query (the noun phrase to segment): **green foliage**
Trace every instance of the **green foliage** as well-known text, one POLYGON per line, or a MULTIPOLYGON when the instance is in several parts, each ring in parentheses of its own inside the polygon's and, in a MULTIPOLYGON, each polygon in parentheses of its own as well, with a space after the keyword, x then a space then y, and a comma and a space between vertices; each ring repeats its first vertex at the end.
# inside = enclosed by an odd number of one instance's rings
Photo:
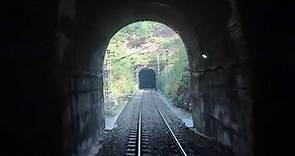
POLYGON ((154 35, 156 29, 162 24, 156 22, 144 21, 140 21, 142 22, 137 22, 129 25, 120 30, 123 33, 129 36, 129 37, 133 37, 136 36, 138 38, 146 38, 150 37, 154 35))
POLYGON ((169 62, 167 63, 167 67, 165 68, 163 72, 160 76, 161 84, 161 88, 165 95, 167 95, 177 106, 190 110, 190 102, 188 90, 190 74, 189 71, 189 67, 187 55, 186 56, 185 48, 181 48, 179 52, 175 53, 173 53, 169 56, 168 57, 169 62))
POLYGON ((156 66, 157 64, 157 56, 160 56, 161 74, 160 76, 159 74, 161 87, 164 93, 170 97, 177 97, 180 104, 185 98, 185 93, 187 89, 189 74, 187 67, 188 67, 188 62, 184 46, 179 36, 175 32, 165 25, 155 22, 144 21, 128 25, 116 33, 112 38, 107 48, 107 53, 105 59, 105 70, 110 70, 110 75, 104 78, 104 86, 112 91, 113 100, 118 101, 118 105, 122 105, 127 96, 134 93, 138 89, 135 70, 136 67, 145 65, 156 66), (181 94, 179 88, 182 88, 181 94), (149 47, 156 47, 154 49, 149 47), (108 83, 110 85, 106 87, 108 83))

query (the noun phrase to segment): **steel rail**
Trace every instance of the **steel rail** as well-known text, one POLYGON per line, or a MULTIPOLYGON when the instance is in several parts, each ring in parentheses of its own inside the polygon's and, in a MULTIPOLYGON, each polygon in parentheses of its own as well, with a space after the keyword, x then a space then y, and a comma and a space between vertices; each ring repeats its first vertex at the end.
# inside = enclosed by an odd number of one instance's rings
POLYGON ((163 120, 169 131, 169 132, 171 135, 173 139, 177 145, 178 149, 179 149, 182 156, 187 156, 187 155, 183 148, 179 142, 171 128, 165 118, 161 111, 159 110, 157 106, 153 97, 153 92, 151 92, 151 97, 155 107, 158 112, 163 120))
POLYGON ((137 156, 141 156, 141 136, 142 120, 142 110, 143 96, 145 91, 143 89, 143 91, 140 104, 139 109, 138 122, 137 129, 138 133, 136 134, 138 134, 137 139, 137 156))

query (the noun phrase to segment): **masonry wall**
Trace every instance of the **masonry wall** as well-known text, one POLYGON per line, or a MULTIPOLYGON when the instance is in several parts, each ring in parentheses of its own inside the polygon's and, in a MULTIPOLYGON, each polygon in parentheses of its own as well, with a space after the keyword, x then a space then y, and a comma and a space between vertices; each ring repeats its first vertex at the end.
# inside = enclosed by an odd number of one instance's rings
POLYGON ((221 8, 211 3, 206 7, 216 11, 207 14, 211 14, 210 19, 202 19, 205 21, 197 24, 200 33, 202 50, 196 54, 191 54, 195 57, 191 59, 191 89, 193 101, 192 110, 193 108, 193 120, 197 130, 202 133, 218 141, 227 146, 231 147, 237 155, 251 155, 252 142, 253 136, 251 127, 252 123, 251 117, 252 111, 252 102, 251 85, 252 75, 251 58, 248 53, 245 45, 245 41, 234 3, 226 4, 221 8), (208 58, 203 58, 199 55, 203 53, 207 54, 208 58))
MULTIPOLYGON (((64 101, 63 106, 63 139, 64 149, 65 155, 86 155, 91 146, 99 139, 103 131, 104 127, 104 117, 103 94, 103 86, 101 72, 98 67, 102 66, 103 58, 91 51, 90 52, 81 50, 77 52, 69 53, 74 57, 70 57, 64 60, 66 64, 61 68, 59 76, 62 77, 60 82, 63 87, 63 97, 64 101), (89 59, 96 63, 94 64, 90 64, 89 59)), ((69 46, 73 46, 78 49, 80 49, 73 44, 69 46)))
POLYGON ((102 66, 103 56, 96 51, 82 44, 79 39, 78 34, 75 29, 77 17, 76 7, 77 3, 75 0, 64 0, 60 2, 58 16, 59 26, 57 32, 57 37, 56 48, 57 54, 56 58, 57 68, 57 79, 61 89, 61 95, 63 100, 62 104, 63 144, 63 155, 75 155, 80 156, 87 155, 90 148, 100 138, 104 128, 104 120, 103 91, 103 86, 100 67, 102 66))

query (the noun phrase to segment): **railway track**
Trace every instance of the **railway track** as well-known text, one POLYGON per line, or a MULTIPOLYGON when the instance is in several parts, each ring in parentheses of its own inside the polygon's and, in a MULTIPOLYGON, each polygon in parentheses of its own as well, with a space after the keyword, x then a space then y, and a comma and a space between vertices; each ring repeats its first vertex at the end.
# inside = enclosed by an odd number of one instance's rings
POLYGON ((170 139, 168 140, 174 140, 171 142, 167 142, 167 144, 170 148, 168 153, 174 153, 171 155, 175 155, 188 156, 181 145, 181 142, 179 141, 165 118, 165 117, 158 107, 154 98, 153 97, 153 92, 151 91, 146 91, 144 90, 141 96, 141 100, 138 113, 138 119, 136 128, 131 130, 130 134, 129 135, 127 146, 126 153, 127 156, 131 156, 152 155, 159 155, 159 153, 155 153, 154 149, 151 144, 150 146, 149 139, 149 135, 152 135, 148 128, 144 128, 143 117, 143 102, 144 94, 148 94, 145 92, 150 92, 151 102, 152 104, 155 108, 160 117, 161 122, 164 129, 168 132, 170 139))

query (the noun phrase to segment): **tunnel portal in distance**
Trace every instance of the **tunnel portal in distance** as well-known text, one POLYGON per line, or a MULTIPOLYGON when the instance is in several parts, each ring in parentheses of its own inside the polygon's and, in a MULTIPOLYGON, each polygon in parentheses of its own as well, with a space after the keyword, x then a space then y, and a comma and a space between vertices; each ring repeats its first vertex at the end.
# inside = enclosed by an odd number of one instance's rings
POLYGON ((144 68, 140 70, 139 73, 138 78, 139 76, 139 89, 155 89, 156 87, 156 75, 154 70, 152 69, 146 68, 144 68))

